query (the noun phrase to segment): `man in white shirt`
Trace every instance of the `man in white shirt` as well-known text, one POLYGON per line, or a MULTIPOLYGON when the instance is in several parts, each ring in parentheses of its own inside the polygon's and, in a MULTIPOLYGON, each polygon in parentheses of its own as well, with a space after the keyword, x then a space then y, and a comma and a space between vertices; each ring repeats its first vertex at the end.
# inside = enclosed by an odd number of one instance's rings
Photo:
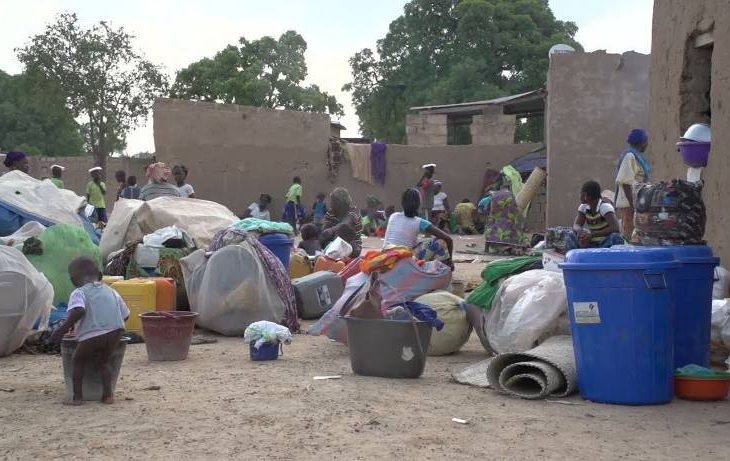
POLYGON ((621 221, 622 234, 627 240, 631 240, 634 228, 634 205, 633 188, 636 184, 648 182, 651 169, 650 165, 645 156, 649 138, 645 130, 641 129, 635 129, 630 132, 627 141, 629 148, 622 153, 616 177, 616 204, 617 214, 621 221))

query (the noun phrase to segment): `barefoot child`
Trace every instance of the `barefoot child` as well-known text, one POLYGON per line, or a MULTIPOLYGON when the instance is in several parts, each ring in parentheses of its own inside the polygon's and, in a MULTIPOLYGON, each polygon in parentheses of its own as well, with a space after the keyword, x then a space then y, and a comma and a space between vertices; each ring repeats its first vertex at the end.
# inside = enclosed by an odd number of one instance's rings
POLYGON ((112 289, 101 282, 102 276, 95 261, 88 257, 79 257, 72 261, 68 268, 71 280, 76 288, 72 293, 68 305, 68 318, 53 334, 52 340, 59 343, 63 336, 75 325, 76 338, 78 342, 73 358, 73 399, 64 403, 70 405, 82 405, 82 382, 86 365, 98 367, 103 387, 102 403, 113 403, 110 357, 117 346, 124 331, 124 322, 128 317, 130 312, 122 298, 112 289))

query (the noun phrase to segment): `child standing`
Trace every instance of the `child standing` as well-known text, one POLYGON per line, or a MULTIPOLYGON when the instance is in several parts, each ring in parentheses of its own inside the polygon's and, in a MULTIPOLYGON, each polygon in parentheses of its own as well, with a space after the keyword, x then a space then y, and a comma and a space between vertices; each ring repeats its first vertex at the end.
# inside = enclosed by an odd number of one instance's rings
POLYGON ((283 220, 291 225, 296 234, 297 231, 297 226, 299 210, 301 206, 301 200, 303 191, 300 177, 297 176, 293 178, 292 184, 285 196, 286 198, 286 203, 283 216, 283 220))
POLYGON ((60 342, 64 335, 75 325, 76 338, 78 342, 73 358, 73 400, 64 402, 68 405, 81 405, 83 400, 82 385, 85 368, 90 364, 98 366, 103 388, 101 403, 113 404, 110 358, 116 348, 124 331, 124 321, 128 318, 130 311, 121 297, 111 288, 101 282, 102 275, 95 260, 89 257, 78 257, 71 262, 68 269, 71 280, 76 288, 72 293, 68 305, 68 317, 60 327, 53 332, 52 339, 56 343, 60 342))
POLYGON ((317 200, 313 206, 313 222, 316 227, 320 230, 322 230, 324 222, 325 215, 327 214, 326 195, 323 193, 319 193, 317 196, 317 200))
POLYGON ((95 212, 98 222, 105 223, 107 222, 106 206, 105 202, 106 186, 102 179, 102 167, 97 166, 88 170, 92 180, 87 185, 87 202, 95 208, 95 212))
POLYGON ((172 173, 176 182, 177 187, 181 197, 186 198, 195 198, 195 192, 193 186, 185 182, 188 175, 188 169, 183 165, 177 165, 172 168, 172 173))
POLYGON ((137 184, 137 180, 136 176, 129 176, 127 179, 127 186, 122 190, 121 198, 128 199, 139 199, 140 193, 141 188, 137 184))

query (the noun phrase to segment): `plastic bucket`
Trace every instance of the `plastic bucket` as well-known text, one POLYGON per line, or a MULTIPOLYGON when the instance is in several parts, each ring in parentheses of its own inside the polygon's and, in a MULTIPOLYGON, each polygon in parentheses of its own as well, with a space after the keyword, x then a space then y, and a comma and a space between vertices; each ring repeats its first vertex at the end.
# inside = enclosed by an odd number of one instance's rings
POLYGON ((670 285, 674 273, 679 266, 671 250, 658 248, 623 247, 619 248, 575 250, 568 253, 565 263, 561 264, 565 280, 569 312, 578 376, 578 387, 583 398, 597 402, 636 405, 659 404, 670 402, 673 398, 674 362, 673 296, 670 285))
POLYGON ((420 321, 406 321, 379 319, 362 319, 350 317, 344 317, 347 329, 351 366, 354 373, 359 375, 389 378, 417 378, 421 376, 424 370, 431 337, 432 329, 428 323, 420 321))
MULTIPOLYGON (((73 355, 76 349, 78 343, 74 337, 69 337, 62 340, 61 345, 61 349, 63 368, 65 383, 65 396, 66 400, 73 400, 73 355)), ((82 388, 82 396, 84 401, 97 401, 101 399, 103 392, 101 378, 97 368, 90 364, 85 367, 82 388)), ((122 337, 116 349, 112 354, 110 358, 110 362, 112 378, 112 392, 114 392, 125 353, 128 338, 122 337)))
POLYGON ((259 237, 259 241, 271 251, 282 263, 288 271, 290 261, 291 249, 292 249, 294 240, 286 234, 276 233, 264 234, 259 237))
POLYGON ((174 311, 170 312, 148 312, 140 314, 148 357, 149 361, 179 361, 187 358, 196 319, 199 314, 193 312, 174 311))
POLYGON ((280 342, 272 343, 264 343, 258 348, 255 347, 255 340, 250 343, 250 357, 252 361, 262 361, 277 360, 281 350, 283 356, 283 350, 280 342))

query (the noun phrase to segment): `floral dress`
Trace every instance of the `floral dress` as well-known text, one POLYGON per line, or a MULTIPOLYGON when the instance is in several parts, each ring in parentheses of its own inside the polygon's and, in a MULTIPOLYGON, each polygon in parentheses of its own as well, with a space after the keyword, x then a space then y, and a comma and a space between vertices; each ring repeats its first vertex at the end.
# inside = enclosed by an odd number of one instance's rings
POLYGON ((486 219, 485 233, 486 249, 488 253, 503 253, 520 254, 528 247, 529 239, 525 231, 525 225, 524 218, 516 203, 514 196, 511 192, 504 190, 492 192, 489 214, 486 219))

